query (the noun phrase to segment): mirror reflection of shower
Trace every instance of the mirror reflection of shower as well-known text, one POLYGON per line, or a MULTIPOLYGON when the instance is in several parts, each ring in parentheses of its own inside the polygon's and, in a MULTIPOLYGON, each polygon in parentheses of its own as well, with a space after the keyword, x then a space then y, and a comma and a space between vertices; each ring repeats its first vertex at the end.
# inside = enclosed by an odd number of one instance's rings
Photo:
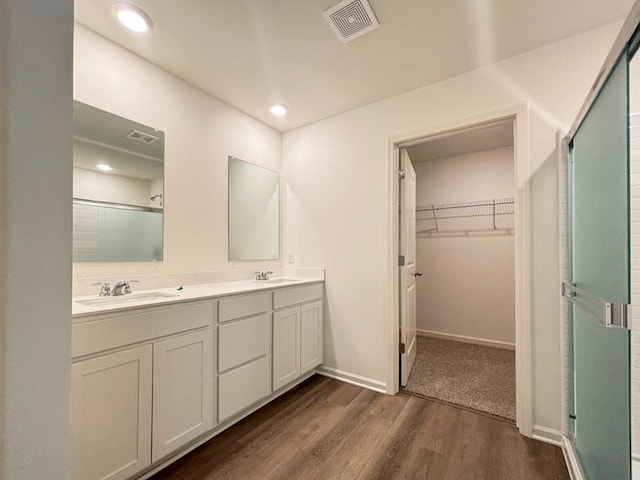
POLYGON ((159 199, 159 206, 162 207, 163 207, 163 194, 157 194, 152 196, 151 195, 150 199, 153 203, 154 202, 158 199, 159 199))

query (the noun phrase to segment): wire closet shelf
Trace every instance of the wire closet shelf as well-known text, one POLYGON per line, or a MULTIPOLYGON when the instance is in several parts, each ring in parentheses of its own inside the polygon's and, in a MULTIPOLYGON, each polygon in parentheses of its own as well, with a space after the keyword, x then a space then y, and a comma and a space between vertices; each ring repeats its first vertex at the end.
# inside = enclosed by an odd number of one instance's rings
POLYGON ((458 232, 485 231, 514 230, 515 203, 514 198, 493 199, 425 206, 418 206, 416 210, 417 234, 431 234, 439 232, 458 232))

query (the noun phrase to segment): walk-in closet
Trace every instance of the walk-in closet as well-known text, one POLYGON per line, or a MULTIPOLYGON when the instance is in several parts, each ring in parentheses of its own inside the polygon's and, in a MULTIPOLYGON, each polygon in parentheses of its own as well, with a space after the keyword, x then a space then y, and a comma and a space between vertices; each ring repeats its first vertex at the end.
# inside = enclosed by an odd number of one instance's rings
POLYGON ((417 353, 405 388, 408 392, 513 421, 516 417, 515 371, 515 202, 513 120, 508 119, 437 137, 405 148, 415 171, 416 199, 416 287, 416 315, 417 353))

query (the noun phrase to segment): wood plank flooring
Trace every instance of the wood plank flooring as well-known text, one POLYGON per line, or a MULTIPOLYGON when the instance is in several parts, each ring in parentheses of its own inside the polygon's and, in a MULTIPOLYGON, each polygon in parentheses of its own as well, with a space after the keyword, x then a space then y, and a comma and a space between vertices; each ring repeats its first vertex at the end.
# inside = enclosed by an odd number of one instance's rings
POLYGON ((557 447, 522 437, 510 423, 403 393, 393 396, 384 395, 324 377, 314 376, 290 392, 282 396, 152 477, 153 480, 295 479, 417 479, 440 480, 557 480, 570 479, 561 450, 557 447))

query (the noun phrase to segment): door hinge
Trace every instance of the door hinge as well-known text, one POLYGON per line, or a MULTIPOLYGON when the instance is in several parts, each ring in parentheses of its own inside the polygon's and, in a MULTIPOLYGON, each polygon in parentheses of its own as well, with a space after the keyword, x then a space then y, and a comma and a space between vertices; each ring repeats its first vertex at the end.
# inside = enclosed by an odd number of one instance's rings
POLYGON ((405 266, 405 256, 403 255, 399 255, 398 260, 398 265, 401 266, 405 266))
POLYGON ((406 348, 405 343, 400 343, 400 348, 399 346, 400 352, 400 354, 405 354, 406 350, 406 348))

